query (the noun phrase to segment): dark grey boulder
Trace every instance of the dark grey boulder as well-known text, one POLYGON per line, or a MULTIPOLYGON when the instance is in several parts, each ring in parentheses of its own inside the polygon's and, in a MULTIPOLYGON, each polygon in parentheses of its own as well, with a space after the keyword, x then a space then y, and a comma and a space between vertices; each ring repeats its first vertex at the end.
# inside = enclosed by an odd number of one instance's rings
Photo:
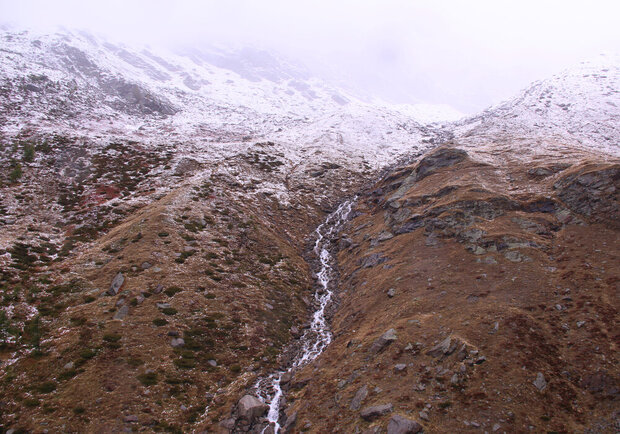
POLYGON ((370 353, 375 354, 383 350, 387 346, 391 343, 397 340, 397 335, 395 329, 390 329, 374 341, 369 350, 370 353))
POLYGON ((387 429, 387 434, 416 434, 422 430, 422 426, 417 422, 413 420, 397 415, 393 415, 390 419, 387 429))
POLYGON ((390 403, 386 404, 367 407, 363 409, 360 413, 360 415, 363 419, 367 421, 371 421, 376 419, 380 417, 393 411, 393 405, 390 403))
POLYGON ((350 405, 350 409, 356 411, 360 409, 362 403, 367 396, 368 394, 368 389, 366 385, 365 385, 358 389, 358 390, 352 400, 350 405))
POLYGON ((117 295, 125 281, 125 277, 124 276, 120 271, 114 278, 108 291, 107 290, 107 294, 112 295, 112 296, 117 295))

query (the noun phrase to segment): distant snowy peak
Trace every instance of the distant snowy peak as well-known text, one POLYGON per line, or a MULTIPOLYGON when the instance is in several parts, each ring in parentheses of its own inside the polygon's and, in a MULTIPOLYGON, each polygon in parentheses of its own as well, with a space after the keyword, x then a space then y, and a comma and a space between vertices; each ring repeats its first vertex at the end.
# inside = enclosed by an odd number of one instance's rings
POLYGON ((534 83, 514 98, 454 124, 454 133, 459 142, 475 144, 491 140, 501 140, 513 143, 527 141, 544 145, 545 141, 568 144, 600 151, 613 155, 620 155, 620 59, 616 56, 606 55, 567 70, 551 78, 534 83))

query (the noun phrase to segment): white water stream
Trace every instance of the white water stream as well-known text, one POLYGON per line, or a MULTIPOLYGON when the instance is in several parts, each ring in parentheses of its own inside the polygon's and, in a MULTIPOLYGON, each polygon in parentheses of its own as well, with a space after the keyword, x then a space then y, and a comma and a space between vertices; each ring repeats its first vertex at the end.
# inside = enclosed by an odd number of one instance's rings
POLYGON ((313 251, 319 259, 320 269, 317 274, 317 279, 321 287, 314 295, 318 308, 313 314, 310 326, 304 333, 300 339, 301 343, 301 349, 288 369, 284 371, 280 371, 258 381, 256 385, 258 397, 264 402, 269 404, 268 420, 275 425, 273 430, 276 434, 280 431, 279 418, 280 406, 283 393, 280 384, 281 379, 283 374, 297 369, 317 358, 332 341, 332 336, 327 323, 325 315, 326 308, 332 299, 333 291, 330 286, 333 276, 333 259, 329 249, 333 236, 337 234, 347 219, 356 198, 344 202, 315 230, 316 240, 313 251))

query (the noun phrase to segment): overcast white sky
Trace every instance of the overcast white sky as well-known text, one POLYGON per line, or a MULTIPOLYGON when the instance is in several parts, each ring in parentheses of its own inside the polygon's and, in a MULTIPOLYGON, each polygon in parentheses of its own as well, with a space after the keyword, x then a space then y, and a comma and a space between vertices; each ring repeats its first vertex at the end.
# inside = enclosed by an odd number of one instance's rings
POLYGON ((176 46, 209 44, 252 45, 280 52, 303 62, 312 68, 344 77, 353 85, 392 102, 412 102, 445 103, 465 112, 473 112, 509 97, 532 81, 545 77, 602 52, 620 53, 620 0, 519 0, 515 1, 489 0, 376 0, 202 0, 91 0, 0 0, 0 21, 26 27, 49 28, 56 25, 85 29, 110 36, 115 40, 142 44, 176 46))

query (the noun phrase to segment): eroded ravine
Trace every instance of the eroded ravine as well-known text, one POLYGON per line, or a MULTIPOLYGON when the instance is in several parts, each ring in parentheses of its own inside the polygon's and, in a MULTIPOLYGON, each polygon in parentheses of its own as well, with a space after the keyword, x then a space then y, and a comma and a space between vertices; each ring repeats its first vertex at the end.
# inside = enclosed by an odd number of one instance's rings
POLYGON ((311 323, 299 340, 298 351, 287 369, 276 372, 259 379, 256 384, 257 396, 270 406, 267 417, 269 424, 262 432, 273 426, 273 432, 277 433, 280 429, 280 410, 283 394, 281 383, 282 375, 296 370, 317 358, 332 341, 332 336, 326 316, 326 309, 333 300, 335 275, 334 270, 334 258, 331 252, 333 240, 347 220, 356 198, 344 202, 319 225, 315 231, 316 240, 314 245, 313 252, 317 259, 319 268, 316 274, 319 286, 314 295, 316 303, 316 309, 313 314, 311 323))

